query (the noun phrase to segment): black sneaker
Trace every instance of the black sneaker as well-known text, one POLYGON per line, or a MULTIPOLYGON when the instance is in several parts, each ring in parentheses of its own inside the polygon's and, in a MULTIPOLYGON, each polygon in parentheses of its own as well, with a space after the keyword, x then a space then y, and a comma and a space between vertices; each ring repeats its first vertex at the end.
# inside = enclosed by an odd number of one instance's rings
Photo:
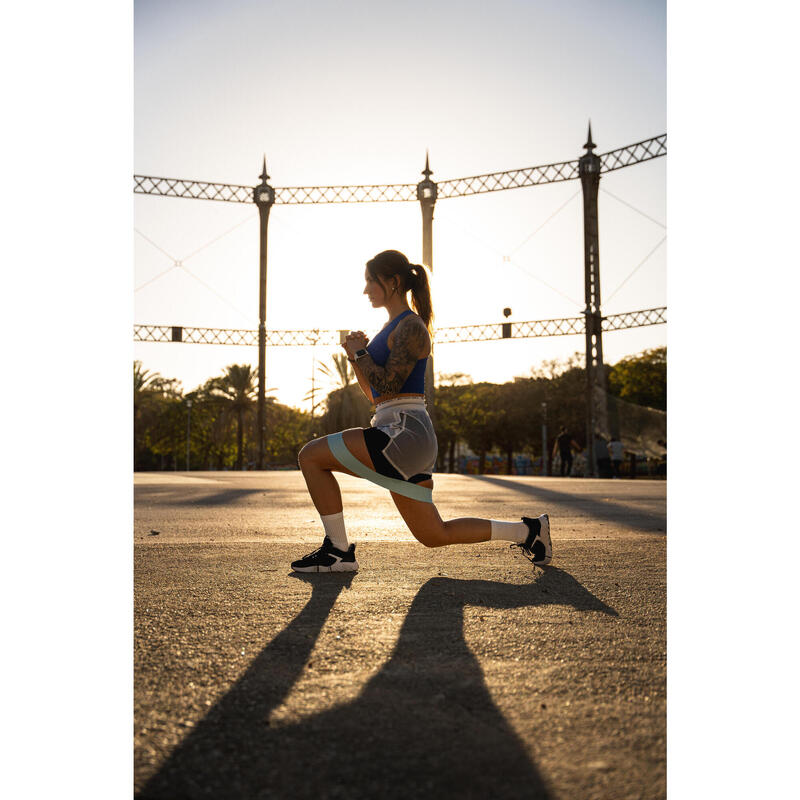
POLYGON ((357 572, 359 567, 354 554, 355 544, 351 544, 346 552, 334 547, 329 537, 325 536, 322 546, 298 560, 292 562, 291 567, 294 571, 301 572, 357 572))
POLYGON ((525 542, 518 545, 526 556, 537 566, 542 566, 552 563, 552 546, 550 532, 549 518, 546 513, 537 518, 521 517, 529 530, 529 534, 525 542))

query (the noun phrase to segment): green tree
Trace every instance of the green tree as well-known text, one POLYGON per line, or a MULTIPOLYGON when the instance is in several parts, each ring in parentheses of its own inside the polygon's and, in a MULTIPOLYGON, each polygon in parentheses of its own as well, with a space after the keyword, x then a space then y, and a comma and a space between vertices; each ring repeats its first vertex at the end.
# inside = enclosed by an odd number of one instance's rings
POLYGON ((460 432, 458 410, 461 395, 465 392, 464 387, 472 382, 471 377, 462 373, 436 374, 436 390, 434 394, 434 402, 436 422, 436 433, 439 449, 437 459, 437 468, 443 471, 446 454, 448 459, 448 472, 455 472, 455 448, 460 438, 460 432))
POLYGON ((586 381, 584 367, 575 365, 572 360, 562 364, 563 370, 545 383, 545 399, 547 403, 548 423, 548 455, 552 453, 556 438, 563 426, 581 447, 585 446, 586 432, 586 381))
POLYGON ((502 413, 496 409, 497 385, 484 382, 467 387, 460 397, 456 410, 457 419, 461 433, 469 448, 478 455, 479 460, 478 473, 484 475, 487 452, 492 449, 496 439, 498 427, 502 419, 502 413))
POLYGON ((354 427, 368 427, 372 414, 372 405, 366 398, 358 384, 352 384, 336 389, 328 394, 326 400, 326 409, 320 421, 320 427, 323 433, 327 434, 354 427))
POLYGON ((255 400, 256 388, 255 384, 256 374, 251 365, 240 365, 234 364, 227 367, 224 375, 217 378, 213 388, 214 393, 225 400, 225 411, 236 420, 237 426, 235 469, 241 470, 243 465, 245 418, 253 413, 256 404, 255 400))
POLYGON ((333 364, 333 368, 326 364, 320 362, 318 367, 320 372, 327 378, 334 383, 338 383, 342 388, 347 386, 356 381, 355 374, 350 362, 345 354, 334 353, 332 357, 333 364))
POLYGON ((541 427, 543 416, 541 405, 544 395, 543 382, 539 379, 516 377, 514 381, 503 384, 498 387, 496 398, 496 408, 500 415, 494 437, 495 445, 505 453, 507 460, 507 474, 512 474, 514 452, 529 452, 532 456, 541 446, 541 427))
MULTIPOLYGON (((304 400, 312 402, 312 417, 318 406, 325 405, 327 410, 323 415, 322 427, 336 425, 343 421, 357 419, 361 420, 364 416, 363 394, 357 384, 355 374, 349 361, 345 354, 333 354, 332 358, 333 366, 318 361, 317 370, 322 374, 324 381, 335 387, 324 400, 317 402, 316 397, 318 391, 315 387, 305 395, 304 400)), ((326 432, 334 432, 344 428, 335 428, 326 432)))
POLYGON ((310 414, 275 402, 269 402, 265 409, 266 421, 265 455, 268 462, 275 464, 290 464, 297 467, 297 458, 300 450, 311 437, 311 425, 312 419, 310 414))
POLYGON ((616 364, 609 368, 607 380, 609 393, 629 402, 666 411, 667 391, 667 347, 659 347, 646 350, 639 354, 623 358, 616 364))
POLYGON ((174 406, 180 406, 180 383, 176 379, 166 378, 157 373, 145 369, 141 361, 136 360, 133 364, 134 450, 134 469, 138 470, 155 468, 158 462, 157 456, 174 455, 178 434, 174 425, 175 415, 174 406))
POLYGON ((187 395, 185 399, 192 399, 193 403, 191 411, 191 443, 192 463, 204 465, 209 469, 221 470, 229 463, 233 463, 235 456, 234 416, 227 411, 227 398, 217 391, 219 376, 210 379, 187 395))

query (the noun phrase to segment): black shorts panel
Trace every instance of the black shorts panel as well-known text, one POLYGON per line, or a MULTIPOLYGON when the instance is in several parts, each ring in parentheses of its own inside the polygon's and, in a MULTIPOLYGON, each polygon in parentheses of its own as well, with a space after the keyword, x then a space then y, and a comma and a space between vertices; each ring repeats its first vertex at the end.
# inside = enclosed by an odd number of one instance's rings
POLYGON ((371 427, 364 429, 364 437, 367 449, 371 458, 376 472, 382 475, 399 480, 406 480, 399 472, 386 458, 383 453, 384 449, 391 440, 387 434, 377 428, 371 427))

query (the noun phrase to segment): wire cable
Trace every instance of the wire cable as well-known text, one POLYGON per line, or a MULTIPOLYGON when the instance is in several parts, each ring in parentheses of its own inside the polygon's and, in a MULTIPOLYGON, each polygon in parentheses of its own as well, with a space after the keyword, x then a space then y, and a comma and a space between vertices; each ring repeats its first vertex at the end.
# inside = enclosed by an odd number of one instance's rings
POLYGON ((604 299, 604 304, 609 302, 635 273, 656 251, 666 240, 667 236, 664 236, 646 256, 642 260, 612 293, 609 297, 604 299))
MULTIPOLYGON (((454 220, 448 220, 460 228, 472 238, 486 248, 502 258, 504 263, 510 263, 528 278, 540 282, 552 291, 564 298, 577 308, 583 309, 585 304, 576 301, 572 298, 550 284, 546 280, 524 268, 524 267, 512 259, 510 255, 505 254, 492 245, 484 241, 469 229, 454 220)), ((569 201, 560 207, 549 219, 553 217, 569 203, 569 201)), ((539 229, 547 222, 546 220, 539 229)), ((574 196, 570 198, 571 201, 574 196)))
POLYGON ((134 294, 168 273, 179 266, 177 262, 165 270, 134 289, 134 294))
MULTIPOLYGON (((134 228, 135 232, 157 249, 173 261, 172 266, 147 281, 134 289, 135 293, 162 277, 175 268, 184 268, 182 263, 224 237, 255 217, 255 214, 250 214, 248 217, 242 220, 235 225, 180 260, 176 259, 137 228, 134 228)), ((248 319, 251 318, 215 292, 219 297, 248 319)), ((188 270, 185 270, 193 277, 194 277, 202 283, 200 279, 188 270)), ((214 291, 210 286, 204 284, 209 290, 214 291)))
POLYGON ((257 216, 257 211, 255 214, 251 214, 247 217, 223 233, 208 242, 195 250, 181 260, 184 262, 211 245, 215 243, 257 216))
POLYGON ((509 257, 515 253, 520 249, 535 235, 541 230, 556 216, 574 199, 580 194, 580 190, 574 194, 554 212, 537 228, 530 234, 526 238, 522 243, 509 253, 509 257))
POLYGON ((210 291, 217 297, 237 312, 243 317, 248 320, 252 320, 251 316, 244 312, 224 297, 212 287, 192 272, 181 263, 177 265, 193 278, 210 291))
POLYGON ((169 258, 172 262, 177 262, 177 259, 157 244, 143 233, 137 228, 133 230, 153 246, 169 258))
POLYGON ((519 269, 522 273, 528 277, 538 281, 543 284, 548 288, 570 302, 578 308, 582 309, 585 305, 578 302, 555 287, 540 277, 530 272, 509 257, 508 262, 519 269))
POLYGON ((610 196, 619 202, 635 211, 645 218, 658 225, 665 230, 667 229, 665 224, 648 215, 626 201, 610 192, 604 188, 600 187, 601 191, 610 196))

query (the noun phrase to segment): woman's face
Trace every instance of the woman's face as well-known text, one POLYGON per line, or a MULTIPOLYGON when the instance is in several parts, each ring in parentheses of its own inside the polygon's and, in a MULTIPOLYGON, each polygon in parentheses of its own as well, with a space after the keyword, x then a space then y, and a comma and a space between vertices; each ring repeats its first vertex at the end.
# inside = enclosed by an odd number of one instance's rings
POLYGON ((367 295, 373 307, 378 308, 385 306, 388 297, 388 293, 384 285, 378 280, 372 277, 367 269, 365 272, 365 288, 363 293, 367 295))

